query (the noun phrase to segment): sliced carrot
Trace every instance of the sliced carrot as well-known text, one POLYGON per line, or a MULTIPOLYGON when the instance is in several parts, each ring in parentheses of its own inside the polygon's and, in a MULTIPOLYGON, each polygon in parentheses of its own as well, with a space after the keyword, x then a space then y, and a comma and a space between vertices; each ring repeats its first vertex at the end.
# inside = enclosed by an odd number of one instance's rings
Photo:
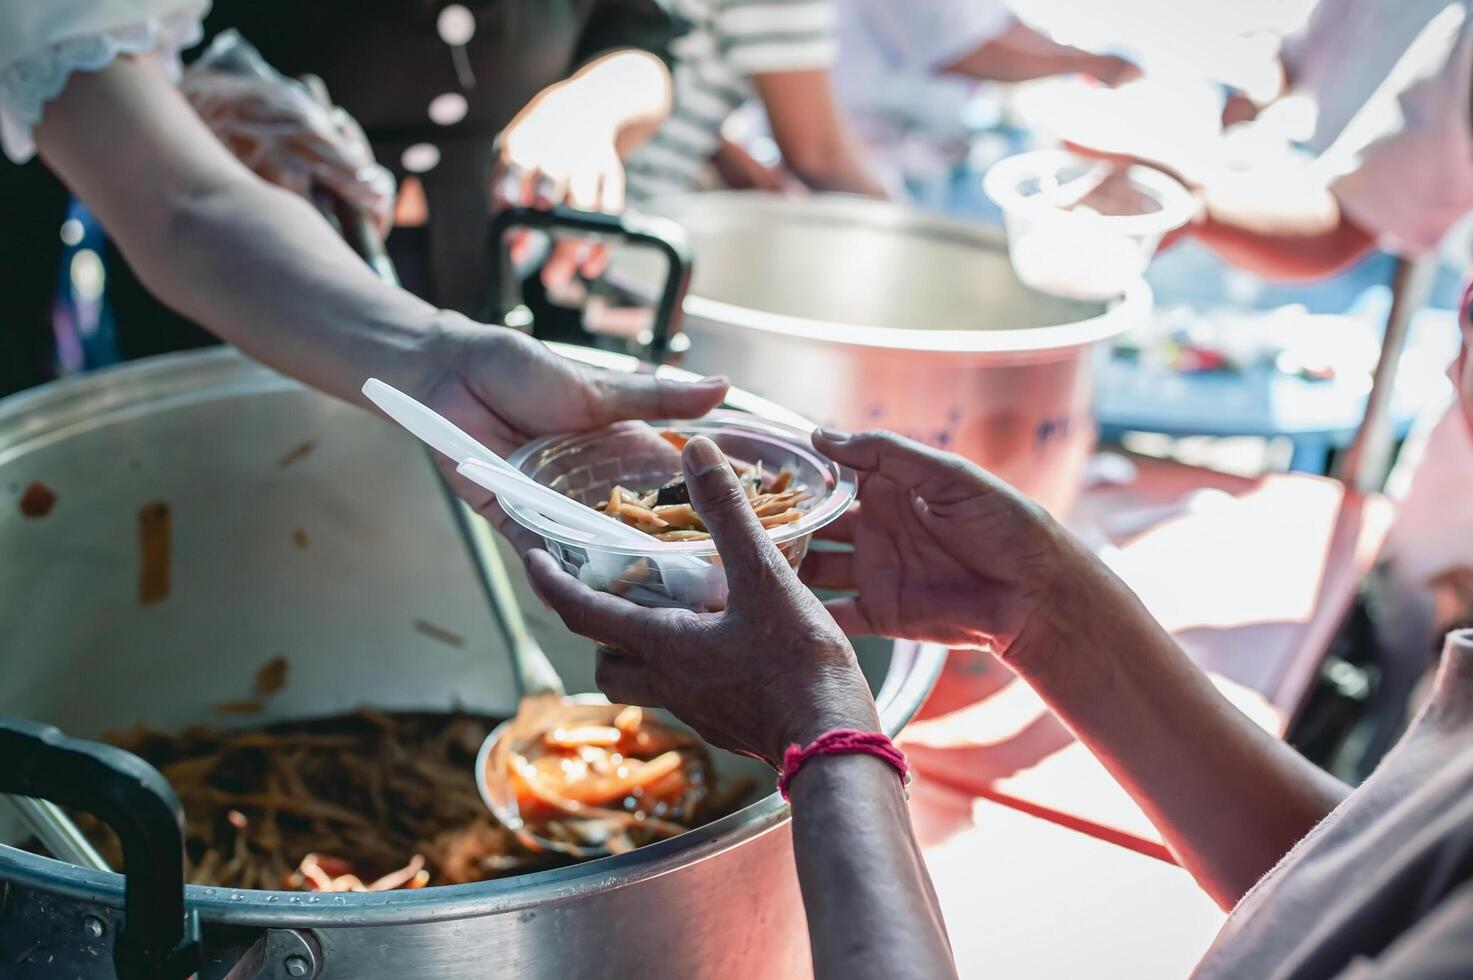
POLYGON ((770 528, 795 522, 801 519, 803 512, 793 508, 781 513, 759 518, 764 528, 770 528))
POLYGON ((667 523, 672 530, 705 530, 705 526, 698 514, 690 504, 656 506, 651 513, 667 523))

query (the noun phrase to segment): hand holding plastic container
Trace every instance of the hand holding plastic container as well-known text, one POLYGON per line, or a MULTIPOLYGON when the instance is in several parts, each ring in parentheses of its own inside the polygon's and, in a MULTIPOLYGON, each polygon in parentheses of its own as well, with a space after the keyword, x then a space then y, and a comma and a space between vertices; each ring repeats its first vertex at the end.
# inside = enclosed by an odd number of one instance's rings
POLYGON ((378 379, 368 379, 362 391, 381 410, 433 448, 457 462, 458 473, 496 494, 503 508, 514 520, 541 536, 548 551, 590 587, 617 594, 646 606, 674 606, 703 611, 724 608, 728 589, 714 542, 662 540, 597 511, 618 488, 664 488, 682 472, 679 443, 697 434, 711 438, 736 465, 748 465, 754 473, 783 474, 784 487, 802 488, 802 493, 777 494, 786 512, 772 519, 774 541, 795 570, 802 561, 813 533, 842 514, 856 496, 854 475, 816 453, 805 431, 738 412, 718 411, 694 421, 649 423, 631 420, 598 430, 548 437, 529 443, 506 461, 433 410, 378 379))
MULTIPOLYGON (((735 411, 716 411, 697 421, 623 422, 601 430, 549 437, 527 444, 507 460, 530 478, 591 508, 608 501, 616 486, 640 492, 669 484, 681 471, 681 453, 662 432, 684 437, 703 435, 713 440, 732 461, 762 467, 770 476, 788 471, 791 486, 802 486, 808 497, 795 505, 802 514, 795 520, 775 526, 770 532, 781 553, 796 570, 806 554, 814 533, 840 516, 855 499, 855 476, 816 452, 804 431, 735 411)), ((573 534, 534 509, 510 500, 502 503, 509 517, 540 535, 547 550, 570 572, 594 589, 620 595, 641 605, 711 610, 725 607, 727 589, 714 541, 663 541, 647 534, 645 544, 573 534)), ((617 526, 616 518, 600 517, 617 526)))
POLYGON ((1143 275, 1163 236, 1192 220, 1199 203, 1180 182, 1159 170, 1141 165, 1119 167, 1080 158, 1062 149, 1021 154, 998 161, 983 179, 985 192, 1003 211, 1011 262, 1019 280, 1040 291, 1082 300, 1103 300, 1120 296, 1143 275))

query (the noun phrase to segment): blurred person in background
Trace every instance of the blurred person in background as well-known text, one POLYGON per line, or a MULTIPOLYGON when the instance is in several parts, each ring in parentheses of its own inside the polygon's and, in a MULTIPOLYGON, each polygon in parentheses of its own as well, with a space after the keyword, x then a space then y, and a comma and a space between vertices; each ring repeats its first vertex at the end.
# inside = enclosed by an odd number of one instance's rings
MULTIPOLYGON (((235 28, 285 76, 315 75, 364 132, 372 151, 403 188, 388 249, 405 287, 441 306, 471 315, 482 311, 490 254, 486 225, 493 210, 512 204, 566 205, 580 210, 618 212, 624 208, 623 157, 652 132, 670 109, 669 44, 684 29, 662 0, 475 0, 466 4, 434 0, 330 0, 304 5, 283 0, 216 0, 205 25, 208 35, 235 28)), ((590 255, 570 240, 549 256, 545 279, 566 281, 590 255)), ((139 321, 149 318, 148 304, 135 293, 119 297, 120 319, 139 321)))
MULTIPOLYGON (((492 206, 521 203, 616 211, 623 207, 622 157, 668 113, 670 79, 662 57, 681 26, 659 0, 484 0, 466 5, 433 1, 297 4, 274 0, 222 0, 209 13, 205 34, 237 28, 283 76, 318 75, 342 108, 332 119, 342 125, 330 152, 361 168, 361 180, 342 180, 333 188, 382 217, 382 172, 372 168, 375 155, 403 186, 397 213, 400 226, 388 244, 405 286, 442 307, 466 313, 480 311, 489 256, 485 233, 492 206)), ((37 382, 49 374, 51 306, 56 286, 56 234, 66 214, 66 192, 44 168, 35 165, 3 171, 7 199, 19 200, 0 258, 14 258, 13 268, 34 271, 23 287, 0 300, 16 334, 7 339, 22 366, 3 370, 4 391, 37 382)), ((109 309, 118 326, 118 353, 128 358, 212 343, 214 338, 149 295, 114 244, 105 251, 109 309)), ((313 133, 312 107, 296 102, 274 120, 278 132, 313 133)), ((216 84, 202 108, 208 118, 230 118, 225 103, 253 97, 216 84)), ((571 242, 555 249, 553 269, 568 277, 584 251, 571 242)), ((308 157, 323 153, 322 140, 295 140, 295 149, 308 157)), ((297 165, 262 174, 276 181, 297 165)))
MULTIPOLYGON (((92 209, 149 289, 247 354, 339 398, 361 404, 364 379, 377 376, 420 399, 503 452, 538 433, 595 427, 619 418, 703 414, 723 398, 725 381, 685 386, 645 376, 620 376, 575 365, 517 331, 480 324, 383 283, 300 196, 260 180, 215 137, 178 89, 178 52, 198 40, 206 0, 57 0, 40 6, 25 0, 0 0, 0 139, 6 156, 17 165, 35 157, 92 209)), ((41 237, 15 246, 45 251, 52 241, 41 237)), ((9 320, 0 330, 24 329, 27 324, 9 320)), ((471 499, 481 507, 491 503, 483 493, 471 499)), ((7 242, 25 229, 6 227, 7 242)))
MULTIPOLYGON (((1473 5, 1465 0, 1322 0, 1303 30, 1286 41, 1282 53, 1286 86, 1280 98, 1261 108, 1229 102, 1232 123, 1218 142, 1174 143, 1173 132, 1159 127, 1148 133, 1149 147, 1132 150, 1125 142, 1105 143, 1106 155, 1141 156, 1196 187, 1204 202, 1204 214, 1187 232, 1232 264, 1275 280, 1316 280, 1338 272, 1378 247, 1413 256, 1433 255, 1452 227, 1473 209, 1473 5)), ((1374 760, 1407 716, 1415 684, 1433 665, 1439 639, 1449 627, 1473 624, 1473 507, 1468 504, 1473 478, 1473 435, 1456 403, 1435 411, 1410 437, 1396 476, 1404 488, 1378 571, 1367 586, 1381 653, 1378 711, 1388 723, 1367 756, 1374 760)))
POLYGON ((901 5, 885 0, 838 0, 840 55, 833 71, 839 102, 852 118, 893 191, 900 191, 902 163, 894 158, 908 139, 918 138, 928 144, 963 144, 967 135, 964 113, 980 82, 1019 82, 1061 75, 1082 75, 1113 87, 1140 76, 1135 64, 1119 56, 1095 53, 1060 44, 1019 20, 1003 0, 915 0, 901 5))
POLYGON ((1467 1, 1322 0, 1305 29, 1285 42, 1282 55, 1286 86, 1281 96, 1263 109, 1242 107, 1241 99, 1228 104, 1231 125, 1219 137, 1161 127, 1149 104, 1131 104, 1128 98, 1095 104, 1097 109, 1117 109, 1122 117, 1110 126, 1091 127, 1088 135, 1063 134, 1087 153, 1144 161, 1169 171, 1199 191, 1205 212, 1188 232, 1232 264, 1276 281, 1311 281, 1339 272, 1381 243, 1410 254, 1432 252, 1452 225, 1473 208, 1473 169, 1468 166, 1473 139, 1468 108, 1473 65, 1473 24, 1467 1))
POLYGON ((835 0, 674 0, 675 7, 690 29, 672 44, 675 85, 671 118, 627 161, 630 196, 636 203, 693 189, 712 156, 719 171, 730 186, 776 190, 785 184, 780 174, 755 162, 742 149, 721 139, 722 125, 733 112, 754 97, 765 112, 785 169, 804 186, 814 190, 882 197, 886 191, 873 175, 862 144, 855 138, 834 93, 831 75, 838 53, 835 0))

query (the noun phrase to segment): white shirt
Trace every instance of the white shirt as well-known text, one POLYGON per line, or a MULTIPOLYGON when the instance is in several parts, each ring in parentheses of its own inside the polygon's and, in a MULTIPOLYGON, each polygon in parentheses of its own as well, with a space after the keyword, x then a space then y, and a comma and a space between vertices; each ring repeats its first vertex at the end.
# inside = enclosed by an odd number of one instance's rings
POLYGON ((1426 437, 1420 460, 1412 472, 1406 493, 1400 501, 1397 518, 1388 538, 1385 553, 1395 563, 1399 575, 1407 581, 1423 585, 1443 572, 1462 567, 1473 567, 1473 427, 1460 404, 1455 398, 1426 437))
POLYGON ((1329 147, 1386 78, 1434 17, 1449 5, 1449 0, 1321 0, 1303 29, 1285 40, 1280 55, 1290 80, 1289 94, 1307 94, 1314 104, 1313 130, 1302 139, 1305 148, 1316 155, 1329 147))
POLYGON ((122 54, 156 57, 177 77, 179 51, 198 42, 202 35, 202 22, 211 0, 0 0, 0 147, 13 162, 22 163, 34 155, 33 129, 41 121, 45 103, 62 92, 69 76, 76 70, 99 71, 122 54))
POLYGON ((1003 0, 838 0, 839 59, 832 74, 838 100, 867 140, 873 143, 889 141, 906 129, 916 128, 947 137, 961 128, 961 112, 975 88, 974 81, 942 74, 942 69, 1005 31, 1013 16, 1003 0))
POLYGON ((649 140, 634 151, 625 163, 629 199, 642 201, 691 189, 704 164, 718 147, 721 127, 727 117, 753 95, 752 76, 764 74, 830 68, 836 56, 833 0, 674 0, 675 12, 691 26, 686 34, 671 43, 674 57, 672 115, 649 140))
MULTIPOLYGON (((1415 36, 1390 69, 1374 74, 1389 57, 1386 47, 1373 43, 1383 21, 1370 18, 1340 25, 1348 33, 1355 24, 1364 23, 1362 47, 1336 47, 1332 37, 1320 46, 1332 48, 1324 57, 1341 59, 1344 69, 1334 71, 1311 59, 1311 80, 1317 85, 1351 84, 1340 76, 1351 67, 1371 78, 1390 78, 1340 130, 1319 159, 1329 172, 1341 174, 1331 186, 1344 212, 1396 250, 1422 254, 1434 250, 1448 230, 1473 208, 1473 116, 1469 112, 1473 87, 1473 3, 1463 0, 1438 4, 1434 10, 1421 0, 1411 4, 1426 21, 1416 32, 1413 15, 1387 16, 1385 29, 1400 39, 1410 32, 1415 36)), ((1327 116, 1322 110, 1314 139, 1324 139, 1344 111, 1336 109, 1327 116)), ((1401 0, 1365 0, 1352 8, 1400 9, 1401 0)))

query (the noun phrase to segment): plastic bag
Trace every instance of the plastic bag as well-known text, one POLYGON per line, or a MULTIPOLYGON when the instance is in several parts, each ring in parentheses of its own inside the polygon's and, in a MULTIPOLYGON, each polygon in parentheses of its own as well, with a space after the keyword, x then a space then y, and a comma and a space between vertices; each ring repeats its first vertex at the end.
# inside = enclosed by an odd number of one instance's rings
POLYGON ((364 133, 353 118, 339 107, 322 105, 304 83, 285 77, 271 67, 249 43, 233 30, 222 33, 187 70, 179 87, 215 135, 247 166, 264 179, 321 205, 313 190, 326 190, 369 214, 380 234, 386 234, 392 222, 396 185, 389 171, 376 163, 364 133))

